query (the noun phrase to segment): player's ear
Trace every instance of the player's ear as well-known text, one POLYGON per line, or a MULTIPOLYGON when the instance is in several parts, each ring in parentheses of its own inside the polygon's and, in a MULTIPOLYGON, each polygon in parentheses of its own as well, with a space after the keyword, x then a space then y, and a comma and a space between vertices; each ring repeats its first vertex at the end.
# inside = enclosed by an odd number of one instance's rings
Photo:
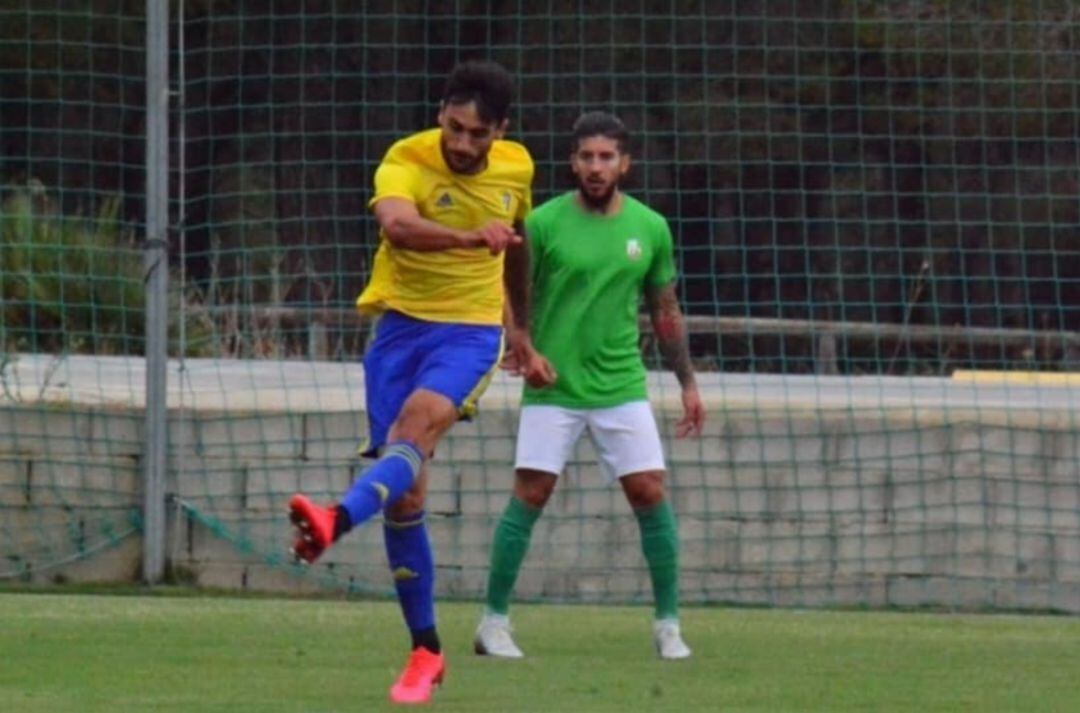
POLYGON ((509 119, 505 117, 502 121, 497 124, 493 133, 496 140, 500 140, 503 139, 508 128, 509 124, 509 119))
POLYGON ((629 170, 631 163, 631 159, 630 154, 626 153, 620 153, 620 176, 626 174, 629 170))

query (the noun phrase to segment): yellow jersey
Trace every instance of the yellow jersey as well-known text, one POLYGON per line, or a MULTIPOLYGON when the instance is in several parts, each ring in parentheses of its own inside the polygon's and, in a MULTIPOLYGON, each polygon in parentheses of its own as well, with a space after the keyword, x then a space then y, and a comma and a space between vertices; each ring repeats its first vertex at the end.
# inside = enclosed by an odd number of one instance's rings
MULTIPOLYGON (((509 225, 524 219, 531 209, 531 184, 534 172, 533 161, 523 145, 500 139, 491 145, 486 170, 474 175, 455 174, 445 163, 440 148, 441 129, 435 128, 401 139, 390 148, 374 175, 374 193, 369 208, 383 198, 394 197, 413 201, 422 217, 448 227, 465 230, 476 229, 495 219, 509 225)), ((356 301, 359 312, 374 315, 392 309, 415 318, 438 322, 494 325, 502 323, 504 254, 492 256, 486 247, 449 249, 442 251, 416 251, 394 247, 380 230, 380 239, 369 282, 356 301)))

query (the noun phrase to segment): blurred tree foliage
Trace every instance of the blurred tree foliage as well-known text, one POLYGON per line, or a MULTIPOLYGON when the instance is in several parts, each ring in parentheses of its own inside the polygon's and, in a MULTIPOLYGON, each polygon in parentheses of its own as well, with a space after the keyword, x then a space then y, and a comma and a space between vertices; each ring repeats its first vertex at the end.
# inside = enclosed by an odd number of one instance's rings
MULTIPOLYGON (((511 133, 528 145, 538 163, 537 202, 570 185, 564 167, 569 125, 582 109, 605 108, 619 112, 635 134, 636 170, 628 188, 670 217, 678 236, 685 299, 692 313, 1063 330, 1080 329, 1078 98, 1080 6, 1068 0, 542 0, 461 0, 455 2, 308 0, 190 0, 184 4, 184 52, 178 53, 174 21, 173 80, 184 67, 183 105, 173 116, 174 133, 184 120, 186 264, 194 278, 214 287, 210 301, 347 305, 362 285, 375 232, 366 209, 371 174, 389 144, 404 134, 431 125, 445 72, 461 58, 488 57, 504 62, 519 78, 519 100, 511 133)), ((76 208, 118 192, 130 221, 141 215, 143 94, 143 0, 76 0, 42 10, 26 0, 0 0, 0 177, 20 182, 32 177, 57 190, 60 202, 76 208)), ((895 344, 843 344, 847 371, 940 372, 956 364, 1010 365, 1032 359, 1028 349, 945 344, 899 349, 895 344)), ((694 348, 722 368, 798 371, 812 369, 812 340, 746 335, 697 341, 694 348)), ((1057 361, 1061 350, 1049 342, 1036 350, 1037 361, 1057 361)))
MULTIPOLYGON (((144 344, 145 298, 141 251, 131 231, 118 220, 119 200, 115 197, 102 199, 94 216, 60 214, 58 204, 40 183, 32 180, 29 186, 11 189, 0 204, 0 352, 69 352, 111 355, 142 353, 144 344)), ((195 301, 188 299, 185 312, 185 351, 190 355, 205 355, 213 349, 211 322, 195 301)), ((173 284, 172 314, 180 315, 180 285, 173 284)), ((174 320, 170 332, 174 348, 178 350, 179 320, 174 320)))
POLYGON ((0 343, 4 351, 68 351, 107 354, 139 353, 142 349, 144 290, 140 274, 137 247, 122 235, 117 216, 118 200, 103 200, 97 216, 74 218, 59 215, 41 184, 33 184, 29 190, 13 192, 0 205, 0 296, 2 300, 0 343))

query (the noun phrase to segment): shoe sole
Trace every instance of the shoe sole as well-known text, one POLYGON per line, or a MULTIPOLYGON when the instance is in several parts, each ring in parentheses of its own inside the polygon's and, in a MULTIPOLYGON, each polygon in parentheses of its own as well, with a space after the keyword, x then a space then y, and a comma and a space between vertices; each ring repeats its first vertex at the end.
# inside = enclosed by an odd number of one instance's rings
POLYGON ((685 655, 681 655, 665 656, 657 647, 656 654, 660 660, 671 661, 685 660, 691 658, 692 654, 692 651, 688 651, 685 655))
POLYGON ((423 705, 431 703, 435 693, 442 685, 445 675, 445 667, 439 673, 432 681, 432 686, 430 694, 426 699, 417 701, 399 701, 394 699, 391 692, 389 699, 392 704, 399 705, 423 705))
POLYGON ((303 564, 311 564, 325 551, 326 545, 320 546, 315 540, 311 523, 301 511, 290 503, 288 511, 290 521, 299 531, 299 539, 292 548, 293 555, 303 564), (311 552, 311 548, 317 551, 311 552))
POLYGON ((524 654, 516 655, 511 655, 499 654, 488 651, 479 640, 474 640, 474 654, 481 656, 488 656, 492 658, 507 659, 519 659, 524 658, 524 654))

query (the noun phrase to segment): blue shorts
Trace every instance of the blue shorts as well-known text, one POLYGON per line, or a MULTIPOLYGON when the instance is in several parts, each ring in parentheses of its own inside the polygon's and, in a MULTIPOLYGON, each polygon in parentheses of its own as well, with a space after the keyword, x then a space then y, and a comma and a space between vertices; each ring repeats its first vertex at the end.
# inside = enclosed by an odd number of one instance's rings
POLYGON ((486 388, 498 367, 503 352, 503 328, 499 326, 431 322, 410 317, 390 310, 380 318, 375 328, 375 335, 363 359, 370 436, 362 455, 373 456, 385 443, 388 432, 408 397, 420 387, 446 396, 458 410, 461 417, 468 418, 475 413, 477 400, 486 388))

